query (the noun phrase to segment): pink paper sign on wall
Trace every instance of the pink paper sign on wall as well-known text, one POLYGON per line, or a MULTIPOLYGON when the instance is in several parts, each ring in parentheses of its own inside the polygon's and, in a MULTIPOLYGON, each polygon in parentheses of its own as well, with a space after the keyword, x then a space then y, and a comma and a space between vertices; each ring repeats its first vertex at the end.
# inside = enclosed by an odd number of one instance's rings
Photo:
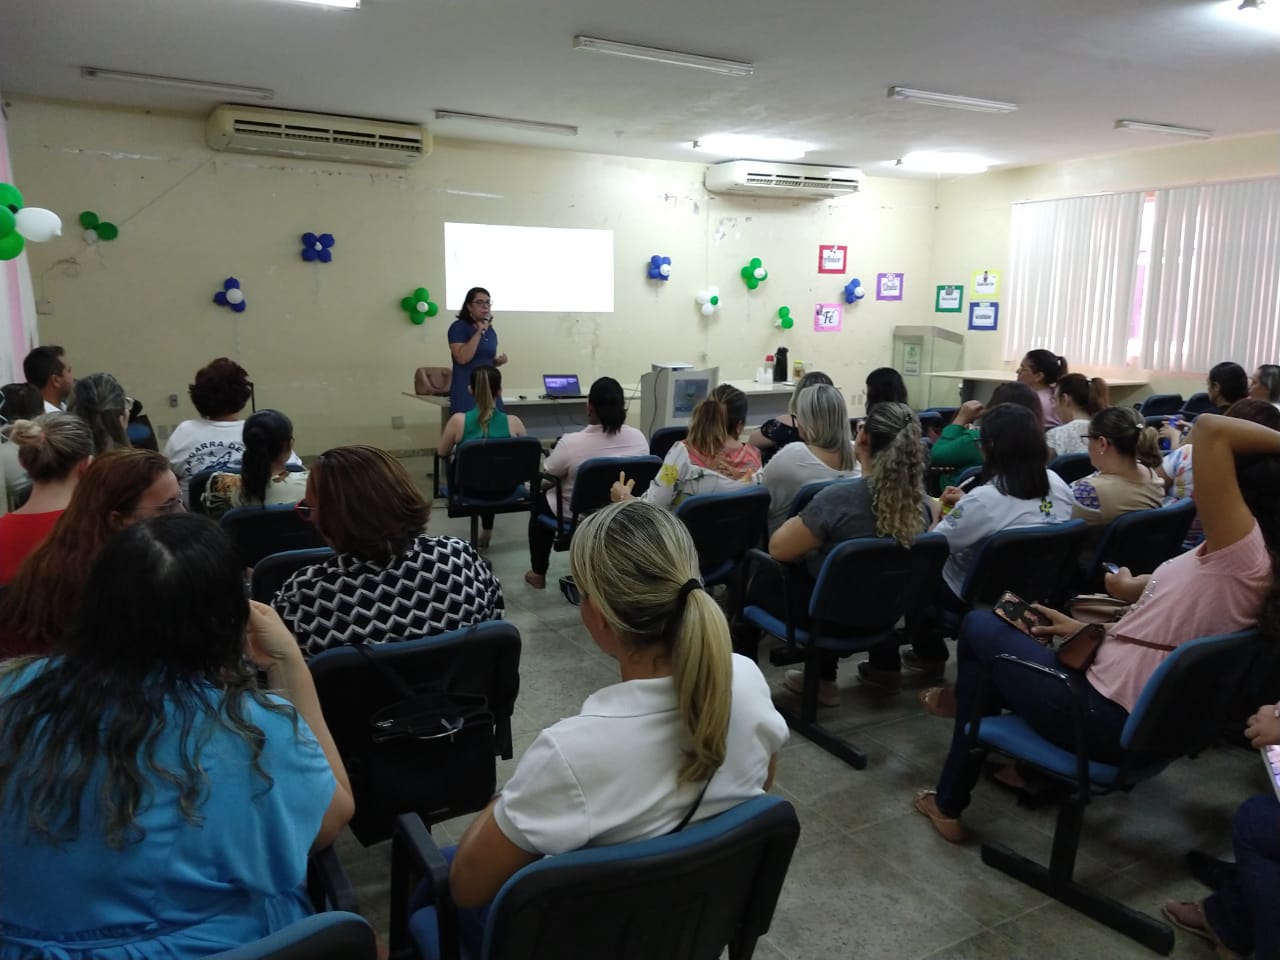
POLYGON ((815 305, 814 322, 814 332, 839 332, 842 328, 842 317, 843 305, 838 303, 820 303, 815 305))
POLYGON ((823 274, 842 274, 846 271, 847 255, 847 245, 819 245, 818 273, 823 274))

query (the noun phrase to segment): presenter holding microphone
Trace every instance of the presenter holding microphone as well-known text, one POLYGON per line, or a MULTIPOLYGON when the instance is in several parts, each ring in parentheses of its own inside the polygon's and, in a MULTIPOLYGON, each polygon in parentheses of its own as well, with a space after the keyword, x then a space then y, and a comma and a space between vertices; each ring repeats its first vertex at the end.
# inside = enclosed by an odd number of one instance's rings
MULTIPOLYGON (((507 356, 498 352, 498 338, 492 327, 491 308, 493 304, 488 290, 475 286, 468 291, 461 310, 448 330, 448 339, 453 365, 450 396, 450 414, 463 413, 473 408, 475 401, 468 389, 472 369, 487 365, 500 367, 507 363, 507 356)), ((502 410, 502 403, 500 398, 497 406, 502 410)))

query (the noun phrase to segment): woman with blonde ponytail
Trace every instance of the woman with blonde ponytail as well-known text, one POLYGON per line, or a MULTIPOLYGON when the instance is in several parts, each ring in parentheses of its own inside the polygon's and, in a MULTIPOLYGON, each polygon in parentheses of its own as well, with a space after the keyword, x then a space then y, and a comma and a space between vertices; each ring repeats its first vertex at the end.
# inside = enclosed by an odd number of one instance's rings
POLYGON ((569 554, 574 580, 566 582, 566 595, 580 604, 583 623, 599 648, 618 663, 620 681, 588 697, 580 714, 545 729, 524 754, 502 792, 468 829, 455 851, 449 891, 460 907, 478 907, 489 902, 512 873, 541 856, 659 836, 726 810, 770 788, 778 750, 787 738, 787 727, 771 701, 768 687, 755 663, 732 653, 728 623, 698 578, 697 554, 686 528, 666 510, 633 499, 592 513, 575 531, 569 554))

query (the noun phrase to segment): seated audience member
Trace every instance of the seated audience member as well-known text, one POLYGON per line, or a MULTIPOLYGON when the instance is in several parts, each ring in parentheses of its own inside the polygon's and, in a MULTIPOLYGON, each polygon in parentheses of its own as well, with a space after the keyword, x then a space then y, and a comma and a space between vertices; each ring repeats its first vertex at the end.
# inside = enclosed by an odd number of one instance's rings
POLYGON ((772 418, 764 422, 760 428, 751 433, 748 443, 760 451, 762 463, 767 463, 776 452, 789 444, 798 442, 800 438, 795 416, 795 405, 800 392, 810 386, 821 384, 832 385, 832 380, 828 375, 819 371, 814 371, 805 374, 796 384, 790 399, 787 414, 779 418, 772 418))
MULTIPOLYGON (((501 374, 495 366, 486 365, 474 368, 471 372, 468 391, 474 399, 474 406, 464 413, 453 414, 443 430, 437 449, 439 456, 450 456, 460 444, 479 439, 502 439, 527 435, 525 428, 518 416, 508 414, 501 408, 502 382, 501 374)), ((490 545, 495 518, 494 513, 482 513, 478 546, 483 549, 490 545)), ((505 496, 509 491, 494 491, 497 497, 505 496)))
MULTIPOLYGON (((1280 624, 1280 592, 1272 572, 1280 562, 1280 502, 1275 495, 1280 476, 1280 433, 1234 417, 1198 417, 1191 433, 1195 452, 1196 501, 1207 539, 1200 547, 1164 562, 1153 574, 1133 577, 1123 570, 1107 577, 1108 593, 1134 604, 1118 622, 1106 626, 1106 636, 1091 666, 1078 677, 1087 700, 1083 715, 1085 743, 1091 759, 1107 763, 1121 763, 1120 734, 1147 681, 1171 650, 1196 638, 1259 626, 1273 643, 1280 624)), ((1066 750, 1077 749, 1071 691, 1057 680, 1021 671, 987 671, 991 659, 1005 653, 1060 669, 1054 651, 988 612, 972 612, 964 619, 959 638, 955 717, 951 748, 935 790, 920 792, 915 804, 945 838, 958 843, 965 835, 959 817, 968 804, 982 764, 970 751, 966 726, 973 714, 978 687, 985 681, 990 698, 980 706, 988 713, 1011 708, 1039 734, 1066 750)), ((1051 620, 1050 626, 1032 628, 1040 638, 1068 638, 1086 625, 1039 604, 1036 609, 1051 620)))
POLYGON ((1221 362, 1212 367, 1207 377, 1207 391, 1211 401, 1220 413, 1234 403, 1249 396, 1249 388, 1248 375, 1242 366, 1233 362, 1221 362))
POLYGON ((1270 402, 1280 409, 1280 365, 1270 364, 1261 364, 1249 379, 1249 398, 1270 402))
POLYGON ((288 417, 276 410, 264 410, 251 415, 244 423, 242 435, 243 452, 240 473, 215 473, 210 477, 203 496, 203 505, 207 514, 216 518, 228 510, 249 505, 268 506, 294 504, 305 496, 307 473, 288 471, 287 465, 293 454, 293 427, 288 417))
MULTIPOLYGON (((918 419, 905 403, 885 402, 873 407, 859 429, 856 443, 860 453, 868 456, 862 477, 832 485, 820 491, 798 515, 785 521, 770 537, 769 554, 783 563, 806 562, 808 576, 792 578, 793 590, 798 587, 803 595, 793 598, 793 610, 807 610, 807 600, 827 554, 842 541, 866 537, 891 537, 908 546, 926 527, 926 513, 923 504, 923 481, 925 458, 918 419)), ((785 617, 780 585, 759 576, 750 585, 751 601, 785 617)), ((820 705, 838 707, 837 659, 834 655, 821 662, 820 705)), ((797 694, 803 691, 803 670, 787 670, 784 686, 797 694)))
POLYGON ((501 587, 489 566, 469 543, 455 538, 430 536, 424 530, 430 509, 403 465, 386 451, 370 446, 350 446, 331 449, 316 459, 309 474, 305 499, 297 504, 337 555, 294 573, 271 602, 308 656, 342 644, 380 643, 434 635, 503 617, 504 603, 501 587))
POLYGON ((1080 374, 1067 374, 1053 386, 1053 400, 1055 413, 1061 424, 1046 431, 1046 442, 1049 448, 1050 459, 1060 456, 1089 453, 1089 420, 1109 405, 1109 393, 1107 385, 1101 378, 1088 378, 1080 374))
POLYGON ((92 458, 94 446, 89 428, 80 418, 70 414, 43 414, 32 421, 21 420, 13 425, 10 440, 19 450, 20 462, 33 483, 30 496, 22 507, 0 518, 0 585, 8 584, 25 558, 45 539, 70 502, 74 491, 92 458))
POLYGON ((0 599, 0 658, 30 653, 46 654, 65 634, 76 611, 88 572, 107 541, 119 530, 147 518, 183 510, 176 480, 166 460, 152 450, 116 450, 95 458, 82 475, 68 505, 45 540, 22 563, 0 599))
MULTIPOLYGON (((1217 947, 1217 956, 1255 957, 1259 960, 1280 959, 1280 924, 1276 923, 1275 907, 1280 893, 1280 804, 1271 792, 1248 799, 1237 811, 1233 821, 1232 836, 1236 862, 1214 861, 1202 854, 1188 855, 1189 860, 1197 856, 1212 868, 1214 876, 1200 879, 1213 880, 1214 894, 1199 902, 1167 902, 1163 908, 1164 915, 1180 928, 1205 939, 1217 947)), ((1244 734, 1254 748, 1280 745, 1280 704, 1265 704, 1249 720, 1244 734)))
POLYGON ((902 377, 896 369, 882 366, 871 371, 865 379, 866 397, 865 410, 868 414, 873 407, 880 403, 888 402, 908 404, 908 392, 902 377))
POLYGON ((803 441, 783 447, 755 476, 755 481, 770 491, 771 503, 768 518, 768 529, 771 534, 787 519, 796 494, 808 483, 858 475, 860 468, 855 458, 847 409, 843 396, 834 386, 820 384, 809 387, 802 391, 796 403, 795 418, 803 441))
MULTIPOLYGON (((761 467, 760 454, 756 448, 739 440, 748 413, 747 398, 744 393, 728 384, 719 384, 708 397, 694 407, 687 440, 676 442, 668 453, 663 466, 643 496, 646 501, 671 510, 689 497, 697 494, 733 492, 750 483, 754 475, 761 467)), ((610 497, 615 501, 630 499, 632 482, 623 479, 613 485, 610 497)))
MULTIPOLYGON (((239 469, 244 449, 242 440, 243 422, 238 417, 252 395, 252 385, 244 368, 224 356, 213 361, 196 373, 195 380, 189 387, 189 395, 199 415, 198 419, 184 421, 176 427, 166 443, 164 452, 180 482, 183 500, 187 503, 190 480, 193 475, 209 470, 234 471, 239 469)), ((288 461, 290 465, 302 465, 295 453, 288 461)))
POLYGON ((1016 371, 1016 381, 1032 388, 1035 392, 1041 405, 1041 418, 1043 425, 1047 428, 1060 425, 1060 420, 1054 408, 1052 386, 1069 373, 1066 359, 1046 349, 1037 349, 1028 352, 1021 361, 1016 371))
POLYGON ((36 347, 28 353, 23 362, 23 373, 27 381, 41 394, 44 413, 64 412, 75 381, 71 367, 61 346, 47 345, 36 347))
POLYGON ((965 401, 958 410, 951 424, 944 428, 930 450, 930 467, 944 470, 941 479, 942 487, 951 486, 959 472, 983 463, 980 428, 975 424, 987 410, 1002 404, 1010 403, 1025 407, 1041 422, 1042 410, 1037 394, 1029 387, 1017 382, 1009 382, 996 387, 987 406, 976 400, 965 401))
MULTIPOLYGON (((618 663, 619 681, 588 697, 580 714, 545 728, 521 758, 502 791, 468 828, 453 855, 449 891, 458 906, 475 909, 489 903, 511 874, 542 856, 663 836, 687 823, 712 817, 767 791, 773 782, 778 752, 789 736, 756 663, 732 653, 728 626, 722 611, 701 585, 696 551, 686 528, 668 512, 634 500, 603 509, 586 518, 573 538, 569 556, 584 624, 599 648, 618 663)), ((483 932, 478 915, 463 911, 464 939, 476 947, 483 932)))
POLYGON ((105 373, 94 373, 75 381, 70 400, 69 411, 82 418, 89 426, 92 431, 96 453, 101 454, 113 449, 131 447, 126 434, 129 405, 124 389, 112 375, 105 373))
POLYGON ((330 845, 355 811, 348 779, 323 717, 309 671, 293 639, 269 607, 245 601, 239 563, 225 535, 207 518, 179 515, 143 521, 118 535, 101 552, 84 585, 81 607, 55 657, 11 661, 0 667, 0 878, 0 956, 112 959, 210 956, 266 936, 312 913, 303 891, 309 852, 330 845), (258 691, 256 669, 266 670, 272 694, 258 691))
POLYGON ((9 439, 13 424, 21 420, 32 420, 44 413, 44 403, 38 390, 28 383, 12 383, 0 388, 0 414, 8 423, 0 428, 0 468, 3 472, 4 486, 3 495, 0 499, 0 513, 16 507, 28 495, 31 488, 31 480, 22 466, 18 457, 19 447, 9 439))
MULTIPOLYGON (((561 436, 543 465, 543 472, 561 478, 559 499, 568 511, 578 469, 582 463, 592 458, 611 457, 641 457, 649 455, 649 444, 641 431, 625 424, 626 408, 623 388, 614 378, 602 377, 592 383, 587 400, 588 426, 582 430, 561 436)), ((531 568, 525 575, 525 582, 537 589, 543 589, 556 534, 544 524, 533 520, 529 528, 531 568)), ((557 491, 552 487, 538 503, 541 515, 556 517, 557 491)))
POLYGON ((1089 423, 1089 455, 1096 472, 1071 484, 1074 498, 1073 517, 1085 520, 1092 529, 1091 540, 1097 540, 1105 526, 1121 514, 1161 506, 1165 485, 1157 470, 1161 464, 1155 427, 1145 426, 1141 417, 1132 408, 1108 407, 1093 417, 1089 423))

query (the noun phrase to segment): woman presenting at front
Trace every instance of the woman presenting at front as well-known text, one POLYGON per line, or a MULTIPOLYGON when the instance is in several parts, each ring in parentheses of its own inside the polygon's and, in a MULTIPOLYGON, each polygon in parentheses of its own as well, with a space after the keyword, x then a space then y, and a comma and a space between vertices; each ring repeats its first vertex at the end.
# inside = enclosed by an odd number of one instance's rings
POLYGON ((484 288, 474 287, 469 289, 457 318, 450 326, 447 335, 453 364, 450 395, 450 413, 454 414, 466 412, 476 404, 468 389, 473 369, 486 365, 500 367, 506 364, 508 359, 505 354, 498 353, 498 338, 492 328, 491 305, 491 294, 484 288))

